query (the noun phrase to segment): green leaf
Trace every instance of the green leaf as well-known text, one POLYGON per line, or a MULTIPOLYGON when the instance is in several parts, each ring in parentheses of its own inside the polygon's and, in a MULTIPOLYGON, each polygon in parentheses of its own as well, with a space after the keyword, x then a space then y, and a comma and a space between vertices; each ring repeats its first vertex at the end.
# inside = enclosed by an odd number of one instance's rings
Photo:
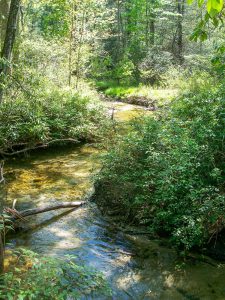
POLYGON ((207 10, 209 14, 210 14, 212 7, 212 1, 214 0, 208 0, 207 3, 207 10))
POLYGON ((218 28, 219 22, 218 18, 213 18, 212 22, 213 20, 213 24, 216 28, 217 26, 218 28))
POLYGON ((223 8, 223 0, 208 0, 207 3, 207 10, 211 17, 217 16, 215 15, 218 14, 223 8))
POLYGON ((221 0, 213 0, 212 3, 212 7, 219 12, 223 9, 223 2, 225 1, 221 0))
POLYGON ((198 4, 200 8, 203 4, 205 2, 203 1, 205 0, 198 0, 198 4))
POLYGON ((207 33, 206 32, 202 32, 200 36, 200 40, 203 41, 205 41, 207 38, 207 33))

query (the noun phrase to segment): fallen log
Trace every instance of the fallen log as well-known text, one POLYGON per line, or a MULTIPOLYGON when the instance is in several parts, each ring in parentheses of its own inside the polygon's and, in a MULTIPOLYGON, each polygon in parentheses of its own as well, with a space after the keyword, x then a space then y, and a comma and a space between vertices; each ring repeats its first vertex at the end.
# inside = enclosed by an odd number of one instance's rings
POLYGON ((21 211, 17 211, 16 209, 5 208, 4 211, 7 214, 11 216, 10 221, 15 222, 13 221, 20 220, 24 220, 24 218, 30 216, 35 215, 46 212, 59 209, 72 208, 78 208, 82 206, 87 202, 84 201, 78 201, 74 202, 66 202, 56 203, 51 205, 45 206, 41 206, 37 208, 34 208, 21 211))

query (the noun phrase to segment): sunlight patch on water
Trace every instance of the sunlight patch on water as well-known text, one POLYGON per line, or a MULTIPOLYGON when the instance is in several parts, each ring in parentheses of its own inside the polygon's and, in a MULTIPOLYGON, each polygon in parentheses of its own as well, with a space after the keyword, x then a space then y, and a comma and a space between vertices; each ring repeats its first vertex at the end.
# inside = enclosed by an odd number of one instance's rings
POLYGON ((121 102, 106 102, 105 104, 106 106, 109 110, 109 114, 113 114, 112 113, 114 109, 114 120, 117 121, 124 122, 131 121, 132 119, 140 117, 144 115, 150 115, 154 114, 150 111, 146 110, 146 108, 135 105, 123 103, 121 102))
MULTIPOLYGON (((225 271, 225 265, 212 264, 196 261, 192 262, 187 261, 186 265, 181 268, 176 267, 179 262, 176 251, 160 245, 158 242, 149 240, 146 236, 136 236, 124 234, 115 227, 110 219, 102 216, 97 207, 93 203, 75 210, 66 210, 54 211, 32 217, 27 221, 28 229, 22 232, 11 239, 11 243, 18 247, 22 246, 38 252, 42 255, 61 257, 68 255, 76 256, 78 260, 103 272, 108 279, 113 289, 113 299, 127 300, 131 299, 180 300, 184 299, 201 300, 225 300, 225 287, 224 283, 225 271)), ((60 201, 73 201, 84 196, 93 188, 91 176, 97 172, 101 166, 98 150, 90 146, 81 146, 62 149, 53 148, 37 154, 33 153, 31 157, 26 159, 16 159, 6 163, 6 175, 8 191, 8 205, 12 204, 13 199, 18 198, 18 209, 35 207, 41 204, 48 204, 60 201)), ((118 120, 129 120, 134 115, 143 113, 143 108, 139 109, 130 104, 117 103, 117 110, 114 114, 118 120)))
POLYGON ((26 202, 31 198, 39 204, 45 203, 48 198, 50 199, 54 198, 63 201, 73 201, 76 199, 82 198, 86 192, 92 188, 91 174, 97 172, 100 167, 100 163, 98 159, 98 151, 94 148, 83 146, 72 152, 65 155, 58 156, 58 152, 55 158, 48 159, 48 156, 44 159, 44 155, 36 158, 32 156, 32 160, 24 167, 19 165, 19 162, 13 163, 8 165, 6 172, 10 174, 8 178, 8 202, 12 203, 13 199, 17 198, 19 202, 26 202))

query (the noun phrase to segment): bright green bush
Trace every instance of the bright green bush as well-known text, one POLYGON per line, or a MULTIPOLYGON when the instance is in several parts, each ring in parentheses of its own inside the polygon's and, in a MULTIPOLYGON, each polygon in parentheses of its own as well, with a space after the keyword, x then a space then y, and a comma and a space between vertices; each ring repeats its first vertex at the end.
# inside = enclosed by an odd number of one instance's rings
POLYGON ((165 233, 169 235, 177 246, 183 246, 188 249, 195 246, 203 246, 211 237, 215 237, 225 224, 225 199, 224 190, 225 168, 224 162, 225 110, 225 91, 223 86, 213 92, 209 90, 185 95, 173 103, 171 110, 156 118, 147 118, 133 125, 134 131, 127 137, 119 141, 106 157, 105 165, 97 181, 95 198, 100 205, 109 209, 121 210, 122 214, 126 211, 127 217, 137 223, 146 224, 153 233, 165 233))
POLYGON ((44 299, 49 300, 80 299, 86 296, 91 295, 96 292, 106 295, 110 295, 111 292, 105 280, 101 274, 90 268, 76 264, 76 258, 69 256, 64 259, 42 258, 33 252, 25 249, 20 249, 15 251, 11 260, 16 260, 16 265, 12 267, 4 274, 0 276, 1 284, 0 295, 0 299, 16 300, 29 299, 44 299))

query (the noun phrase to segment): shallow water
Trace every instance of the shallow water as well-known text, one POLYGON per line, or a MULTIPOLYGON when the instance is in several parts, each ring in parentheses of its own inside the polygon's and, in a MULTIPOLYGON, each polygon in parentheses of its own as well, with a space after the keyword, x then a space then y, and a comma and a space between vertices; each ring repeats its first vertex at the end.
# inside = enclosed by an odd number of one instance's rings
MULTIPOLYGON (((209 263, 192 260, 188 260, 185 265, 180 262, 175 251, 164 246, 159 242, 150 240, 145 236, 129 236, 118 230, 109 218, 102 216, 97 207, 93 203, 75 210, 62 210, 45 213, 33 217, 26 226, 30 229, 25 230, 10 240, 13 245, 27 247, 41 254, 59 257, 69 254, 76 255, 81 262, 94 267, 105 274, 111 285, 113 293, 112 299, 161 299, 170 300, 189 299, 193 300, 202 299, 209 300, 218 299, 225 300, 225 266, 209 259, 209 263)), ((8 191, 7 200, 10 205, 14 198, 18 200, 17 206, 18 210, 24 208, 57 201, 74 201, 81 198, 88 193, 92 193, 93 185, 90 177, 100 169, 99 151, 90 145, 76 147, 63 148, 56 148, 34 153, 30 157, 22 159, 16 159, 7 162, 6 169, 8 181, 8 191)), ((107 107, 116 107, 115 116, 116 120, 128 120, 144 110, 131 105, 111 103, 107 107)), ((98 295, 93 299, 107 299, 98 295)))

